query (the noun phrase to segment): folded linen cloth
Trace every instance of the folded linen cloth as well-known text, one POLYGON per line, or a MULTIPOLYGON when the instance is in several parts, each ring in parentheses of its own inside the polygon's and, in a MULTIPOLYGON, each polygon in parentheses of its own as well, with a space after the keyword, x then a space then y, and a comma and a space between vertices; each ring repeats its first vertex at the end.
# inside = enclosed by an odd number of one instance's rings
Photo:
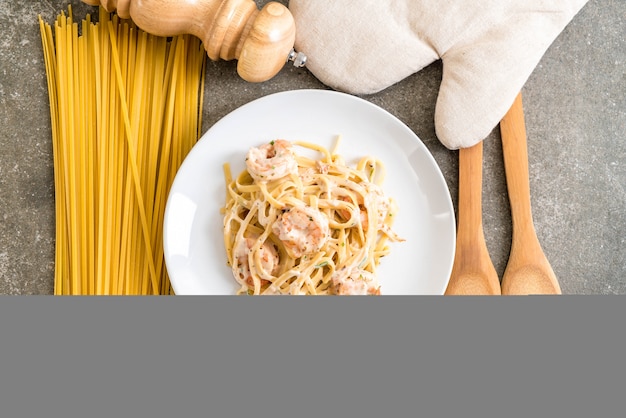
POLYGON ((307 54, 307 68, 323 83, 334 89, 357 95, 371 94, 383 90, 441 58, 443 65, 443 73, 435 111, 435 127, 438 138, 449 149, 469 147, 484 139, 500 121, 552 42, 588 0, 373 0, 344 1, 328 0, 290 0, 289 7, 297 24, 296 48, 307 54))

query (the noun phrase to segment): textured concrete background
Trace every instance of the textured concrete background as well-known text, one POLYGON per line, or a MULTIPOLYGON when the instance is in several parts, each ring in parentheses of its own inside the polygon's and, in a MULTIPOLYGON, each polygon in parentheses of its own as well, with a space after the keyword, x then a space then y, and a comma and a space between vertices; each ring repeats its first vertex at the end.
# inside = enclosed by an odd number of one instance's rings
MULTIPOLYGON (((541 244, 559 279, 565 294, 626 294, 626 3, 622 0, 591 0, 550 47, 523 89, 529 147, 531 189, 534 221, 541 244)), ((54 254, 54 200, 51 134, 47 92, 37 18, 39 14, 49 23, 71 2, 78 17, 93 9, 76 0, 24 2, 0 0, 0 281, 0 294, 50 294, 53 290, 54 254)), ((413 129, 431 151, 445 175, 455 205, 457 194, 458 153, 444 148, 435 137, 433 121, 434 108, 442 70, 438 62, 384 91, 365 98, 389 111, 413 129)), ((258 97, 285 90, 307 88, 326 88, 304 69, 286 68, 271 81, 260 84, 248 84, 237 77, 234 61, 208 64, 205 92, 204 131, 230 111, 258 97)), ((500 276, 505 268, 510 248, 511 228, 499 133, 497 127, 485 141, 483 208, 485 235, 492 259, 500 276)))

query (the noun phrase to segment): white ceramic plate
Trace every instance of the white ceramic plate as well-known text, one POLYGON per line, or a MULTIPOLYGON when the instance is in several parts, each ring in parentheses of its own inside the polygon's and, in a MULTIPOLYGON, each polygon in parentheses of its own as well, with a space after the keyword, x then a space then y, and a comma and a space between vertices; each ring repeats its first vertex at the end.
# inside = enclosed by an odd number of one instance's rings
POLYGON ((343 136, 339 151, 350 165, 365 154, 378 156, 388 168, 383 190, 397 201, 399 209, 393 229, 407 241, 392 244, 392 253, 383 259, 379 268, 379 278, 382 294, 444 294, 454 259, 456 230, 453 206, 445 179, 428 149, 408 127, 388 112, 369 102, 351 95, 327 90, 294 90, 266 96, 242 106, 221 119, 204 134, 185 159, 177 174, 169 195, 164 218, 164 256, 172 286, 176 294, 234 294, 238 287, 229 268, 223 243, 221 207, 225 199, 223 164, 229 162, 235 176, 245 167, 244 158, 248 149, 278 138, 309 141, 330 147, 337 135, 343 136))

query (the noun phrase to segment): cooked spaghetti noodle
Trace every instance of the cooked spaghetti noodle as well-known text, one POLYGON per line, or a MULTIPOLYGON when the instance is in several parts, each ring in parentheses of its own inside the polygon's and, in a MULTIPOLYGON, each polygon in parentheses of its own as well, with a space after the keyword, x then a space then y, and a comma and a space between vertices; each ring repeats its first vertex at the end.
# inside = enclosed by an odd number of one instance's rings
POLYGON ((93 22, 88 14, 80 26, 74 21, 70 5, 69 14, 59 14, 53 28, 39 19, 49 92, 55 184, 56 242, 54 291, 57 295, 171 294, 172 290, 163 261, 162 226, 167 195, 177 170, 200 134, 206 54, 199 39, 191 36, 157 37, 140 30, 130 21, 123 20, 100 7, 98 22, 93 22))
POLYGON ((364 157, 354 167, 350 167, 336 151, 338 142, 332 150, 309 142, 291 142, 281 139, 249 149, 246 160, 246 169, 233 179, 228 163, 224 166, 227 195, 224 209, 224 244, 233 275, 239 286, 238 294, 299 294, 316 295, 339 294, 381 294, 376 272, 382 257, 390 253, 390 242, 404 241, 391 230, 396 210, 395 201, 384 194, 381 188, 385 173, 385 165, 376 158, 364 157), (293 146, 299 146, 320 156, 316 158, 296 153, 293 146))

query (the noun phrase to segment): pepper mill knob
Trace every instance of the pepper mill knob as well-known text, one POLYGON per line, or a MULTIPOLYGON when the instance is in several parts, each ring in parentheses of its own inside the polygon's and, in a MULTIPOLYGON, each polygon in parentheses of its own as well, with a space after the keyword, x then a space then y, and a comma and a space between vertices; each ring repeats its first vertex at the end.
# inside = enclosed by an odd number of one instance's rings
POLYGON ((117 10, 117 14, 124 19, 131 19, 142 30, 157 36, 173 36, 185 34, 191 34, 201 39, 209 57, 212 61, 238 59, 237 72, 245 81, 258 82, 269 80, 277 74, 287 61, 292 61, 295 66, 303 66, 306 60, 304 54, 295 52, 293 48, 295 40, 295 22, 288 8, 278 2, 269 2, 260 11, 253 0, 81 0, 85 3, 95 6, 100 5, 110 12, 117 10))

